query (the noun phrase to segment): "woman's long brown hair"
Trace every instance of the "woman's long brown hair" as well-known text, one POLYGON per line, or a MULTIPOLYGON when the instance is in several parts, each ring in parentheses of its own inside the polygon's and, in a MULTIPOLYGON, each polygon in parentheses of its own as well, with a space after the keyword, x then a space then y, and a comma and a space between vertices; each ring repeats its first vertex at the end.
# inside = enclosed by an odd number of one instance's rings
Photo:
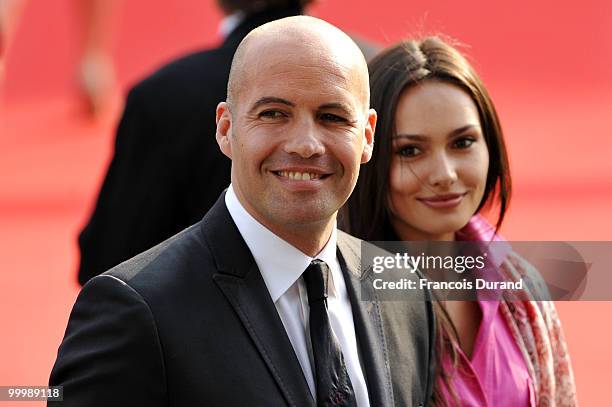
MULTIPOLYGON (((389 178, 392 156, 392 136, 396 133, 395 120, 399 99, 406 89, 426 81, 438 81, 458 86, 471 97, 477 108, 489 155, 489 166, 484 193, 477 212, 487 205, 499 204, 496 230, 501 225, 509 204, 511 193, 511 181, 508 159, 498 115, 486 89, 478 75, 459 51, 438 37, 428 37, 421 40, 404 41, 383 51, 370 62, 371 107, 377 111, 379 119, 376 127, 374 148, 371 161, 366 165, 362 165, 356 187, 341 213, 341 227, 355 236, 368 241, 400 240, 392 227, 389 206, 389 178)), ((442 379, 454 402, 459 405, 450 377, 441 367, 442 355, 449 354, 453 365, 457 366, 458 356, 454 344, 458 343, 456 330, 443 305, 438 301, 434 301, 433 308, 436 315, 436 375, 432 400, 433 405, 449 405, 452 400, 446 400, 438 379, 442 379)))

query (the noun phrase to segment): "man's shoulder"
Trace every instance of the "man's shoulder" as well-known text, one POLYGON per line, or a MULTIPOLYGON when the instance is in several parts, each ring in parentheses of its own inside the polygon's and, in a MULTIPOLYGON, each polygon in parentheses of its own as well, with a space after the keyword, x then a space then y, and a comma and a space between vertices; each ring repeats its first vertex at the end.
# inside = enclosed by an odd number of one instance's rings
POLYGON ((208 256, 208 251, 203 242, 200 228, 201 222, 198 222, 166 240, 105 272, 102 275, 115 277, 134 288, 141 284, 146 284, 150 281, 155 281, 161 284, 186 273, 197 264, 202 265, 208 256))
POLYGON ((117 278, 138 291, 144 287, 168 289, 173 286, 179 281, 181 285, 205 281, 212 281, 211 276, 218 271, 218 264, 222 257, 227 257, 228 248, 233 247, 232 257, 243 256, 246 248, 238 250, 240 236, 232 222, 224 202, 224 193, 218 199, 216 203, 207 213, 203 219, 150 249, 120 264, 102 274, 117 278))

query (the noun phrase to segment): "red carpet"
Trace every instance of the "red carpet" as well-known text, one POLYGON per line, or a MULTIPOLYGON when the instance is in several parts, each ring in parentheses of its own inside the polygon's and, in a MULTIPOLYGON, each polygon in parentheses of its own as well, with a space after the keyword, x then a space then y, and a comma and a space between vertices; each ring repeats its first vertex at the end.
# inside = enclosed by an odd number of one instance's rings
MULTIPOLYGON (((509 145, 516 191, 503 234, 514 240, 612 240, 612 222, 608 213, 612 194, 612 123, 609 118, 612 107, 612 46, 611 3, 601 0, 564 4, 545 2, 538 6, 523 0, 502 5, 484 1, 421 3, 385 0, 373 3, 368 1, 328 0, 315 7, 314 13, 344 28, 386 44, 405 34, 443 30, 466 43, 497 104, 509 145)), ((0 318, 3 330, 0 339, 0 385, 45 385, 78 288, 75 279, 77 259, 76 236, 89 211, 111 153, 116 116, 121 102, 103 119, 93 124, 80 116, 72 79, 77 52, 75 13, 70 0, 31 2, 26 9, 9 59, 5 92, 0 111, 0 318)), ((175 2, 125 0, 116 54, 121 90, 169 57, 215 42, 218 16, 211 1, 183 0, 175 2)), ((578 383, 579 399, 583 406, 606 405, 609 370, 612 354, 605 339, 612 330, 600 321, 612 313, 612 302, 600 303, 561 303, 557 305, 566 331, 578 383)))

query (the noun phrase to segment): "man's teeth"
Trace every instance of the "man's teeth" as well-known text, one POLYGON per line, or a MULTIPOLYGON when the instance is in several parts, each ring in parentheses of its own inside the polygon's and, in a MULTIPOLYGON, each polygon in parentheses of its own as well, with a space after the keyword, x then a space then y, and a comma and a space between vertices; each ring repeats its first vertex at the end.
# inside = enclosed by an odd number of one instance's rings
POLYGON ((290 178, 290 179, 299 181, 302 180, 311 180, 318 179, 322 176, 319 174, 303 172, 283 171, 279 171, 278 173, 280 176, 290 178))

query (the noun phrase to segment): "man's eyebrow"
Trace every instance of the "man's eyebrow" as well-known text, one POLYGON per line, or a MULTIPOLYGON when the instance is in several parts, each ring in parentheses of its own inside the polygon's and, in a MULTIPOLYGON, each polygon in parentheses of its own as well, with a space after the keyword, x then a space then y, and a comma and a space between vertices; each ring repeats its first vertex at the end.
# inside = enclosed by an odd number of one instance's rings
POLYGON ((287 100, 277 97, 270 96, 266 96, 257 100, 253 105, 249 111, 249 113, 251 113, 258 108, 263 105, 270 104, 281 104, 286 105, 291 107, 295 107, 295 104, 287 100))
POLYGON ((327 103, 318 106, 318 110, 331 109, 339 109, 344 111, 348 113, 352 113, 352 109, 347 105, 343 103, 327 103))
MULTIPOLYGON (((405 138, 417 141, 425 141, 429 138, 427 136, 419 134, 397 134, 392 137, 395 139, 405 138)), ((454 137, 470 129, 481 127, 472 123, 467 125, 463 126, 452 131, 447 135, 448 139, 454 137)))

